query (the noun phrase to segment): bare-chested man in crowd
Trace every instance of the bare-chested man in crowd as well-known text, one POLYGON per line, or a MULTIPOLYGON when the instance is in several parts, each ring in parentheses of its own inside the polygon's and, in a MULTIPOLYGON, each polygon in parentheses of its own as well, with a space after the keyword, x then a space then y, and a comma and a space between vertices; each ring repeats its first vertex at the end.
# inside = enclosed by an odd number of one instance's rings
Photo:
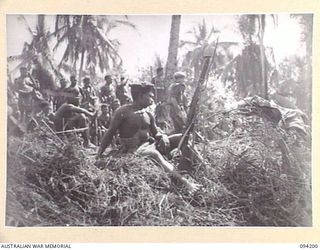
POLYGON ((80 100, 83 96, 82 89, 79 87, 78 82, 76 78, 76 76, 72 75, 70 77, 70 83, 71 83, 69 87, 65 88, 64 91, 67 95, 72 97, 77 98, 80 100))
POLYGON ((79 99, 72 97, 67 98, 67 103, 62 104, 59 108, 54 115, 54 127, 57 132, 66 130, 75 129, 85 129, 81 133, 84 140, 84 145, 86 148, 89 144, 89 130, 88 126, 89 122, 87 116, 91 117, 94 116, 94 113, 90 112, 83 108, 79 108, 79 99))
POLYGON ((98 157, 100 157, 108 146, 112 143, 113 136, 119 131, 119 140, 124 152, 135 152, 143 156, 147 156, 155 160, 167 171, 180 180, 186 185, 190 192, 194 192, 200 188, 200 185, 192 183, 175 171, 174 166, 166 160, 164 158, 159 151, 166 151, 163 149, 169 147, 173 149, 178 143, 181 135, 168 137, 166 135, 159 133, 155 123, 153 115, 144 109, 153 103, 154 94, 153 93, 154 89, 153 85, 149 84, 142 85, 136 84, 131 86, 131 92, 133 103, 122 106, 116 110, 112 119, 108 130, 102 139, 98 153, 98 157))

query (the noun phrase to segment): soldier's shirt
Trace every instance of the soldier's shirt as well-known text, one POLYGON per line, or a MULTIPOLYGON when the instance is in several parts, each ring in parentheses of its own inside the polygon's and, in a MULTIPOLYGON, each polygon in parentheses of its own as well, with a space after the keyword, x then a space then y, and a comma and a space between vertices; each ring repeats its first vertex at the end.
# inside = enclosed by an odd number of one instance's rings
POLYGON ((112 92, 113 92, 111 87, 109 86, 104 85, 104 87, 103 85, 100 89, 100 95, 103 96, 109 96, 113 94, 112 92))
POLYGON ((151 82, 155 87, 164 88, 164 81, 163 77, 156 76, 152 78, 151 82))
POLYGON ((64 90, 64 92, 71 94, 72 94, 72 96, 76 98, 80 98, 81 92, 80 87, 76 86, 74 87, 69 87, 64 90))
POLYGON ((110 124, 110 117, 107 115, 101 114, 98 118, 98 123, 106 128, 108 128, 110 124))

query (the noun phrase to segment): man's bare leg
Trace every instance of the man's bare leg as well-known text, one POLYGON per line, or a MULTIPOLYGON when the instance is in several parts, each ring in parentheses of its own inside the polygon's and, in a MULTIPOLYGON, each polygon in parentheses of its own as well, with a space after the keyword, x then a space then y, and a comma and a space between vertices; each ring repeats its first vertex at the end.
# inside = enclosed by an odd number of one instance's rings
POLYGON ((185 184, 191 194, 197 191, 201 186, 201 185, 189 182, 187 179, 182 176, 176 171, 175 170, 173 165, 164 159, 164 157, 159 153, 161 152, 157 151, 154 144, 151 144, 145 143, 137 149, 137 153, 142 156, 147 156, 153 159, 159 163, 161 167, 162 167, 168 172, 181 181, 185 184))

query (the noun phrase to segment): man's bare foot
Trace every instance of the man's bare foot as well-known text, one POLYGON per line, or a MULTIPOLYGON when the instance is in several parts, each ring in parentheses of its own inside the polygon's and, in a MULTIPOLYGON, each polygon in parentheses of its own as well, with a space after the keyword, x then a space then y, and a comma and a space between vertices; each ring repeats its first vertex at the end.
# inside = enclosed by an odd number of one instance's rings
POLYGON ((189 194, 193 195, 195 192, 199 191, 202 187, 202 185, 201 184, 191 183, 189 182, 187 185, 188 190, 189 194))

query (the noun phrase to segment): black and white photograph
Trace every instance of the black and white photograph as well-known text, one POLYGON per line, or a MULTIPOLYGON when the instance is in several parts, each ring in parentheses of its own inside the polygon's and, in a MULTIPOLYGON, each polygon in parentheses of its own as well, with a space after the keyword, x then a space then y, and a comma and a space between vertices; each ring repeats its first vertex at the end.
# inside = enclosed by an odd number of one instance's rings
POLYGON ((6 14, 7 99, 5 227, 112 227, 127 226, 250 227, 313 227, 312 192, 312 115, 313 13, 296 13, 164 14, 93 15, 89 14, 6 14))

